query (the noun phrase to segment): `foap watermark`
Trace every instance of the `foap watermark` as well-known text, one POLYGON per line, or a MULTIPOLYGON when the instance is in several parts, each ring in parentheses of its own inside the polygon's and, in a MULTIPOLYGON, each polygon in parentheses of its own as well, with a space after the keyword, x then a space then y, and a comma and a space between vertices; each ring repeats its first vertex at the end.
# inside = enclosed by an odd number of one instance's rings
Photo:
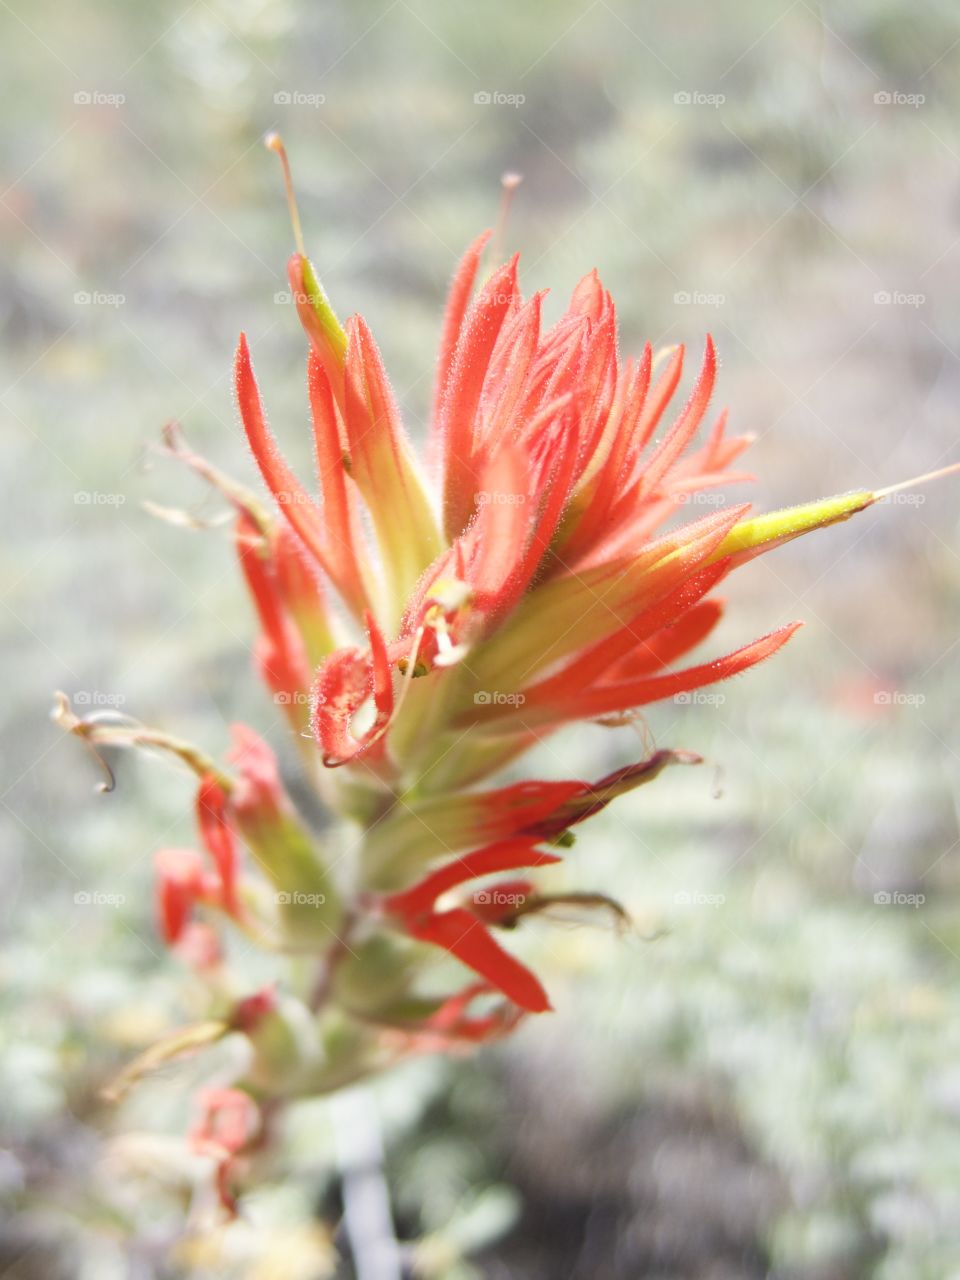
POLYGON ((675 893, 673 897, 674 904, 678 906, 705 906, 718 907, 723 905, 726 901, 726 896, 721 893, 706 893, 698 891, 681 890, 675 893))
POLYGON ((517 692, 507 692, 496 690, 480 690, 475 693, 473 699, 476 706, 522 706, 526 700, 525 694, 517 692))
POLYGON ((307 92, 299 90, 279 90, 273 96, 273 100, 276 105, 287 106, 306 106, 315 108, 324 105, 327 100, 325 93, 313 92, 307 92))
POLYGON ((124 705, 126 701, 125 695, 114 692, 98 690, 79 690, 73 694, 73 703, 78 706, 109 708, 118 709, 124 705))
POLYGON ((718 490, 705 490, 703 491, 692 491, 682 492, 675 495, 677 503, 716 507, 725 505, 727 501, 727 495, 718 490))
POLYGON ((480 106, 492 105, 497 106, 507 106, 518 108, 526 102, 526 96, 521 93, 509 93, 498 90, 482 90, 474 93, 473 98, 474 104, 480 106))
POLYGON ((490 491, 481 491, 477 493, 476 498, 478 506, 520 506, 525 504, 527 500, 527 495, 523 493, 495 490, 490 491))
POLYGON ((874 904, 880 906, 908 906, 917 909, 926 902, 926 896, 922 893, 909 893, 901 891, 888 891, 884 890, 876 892, 873 896, 874 904))
POLYGON ((292 301, 298 305, 305 305, 315 308, 323 302, 327 301, 324 295, 287 290, 280 290, 274 293, 274 304, 279 305, 289 305, 292 301))
POLYGON ((676 694, 673 698, 674 703, 680 705, 722 706, 726 700, 726 695, 721 692, 702 690, 694 690, 676 694))
POLYGON ((101 506, 119 506, 124 505, 127 499, 125 494, 114 492, 88 491, 75 491, 74 496, 74 503, 78 505, 101 506))
POLYGON ((126 101, 126 95, 118 92, 108 92, 97 90, 81 90, 74 93, 73 98, 74 105, 85 106, 105 106, 116 108, 123 106, 126 101))
POLYGON ((874 695, 874 703, 879 706, 910 706, 914 707, 923 706, 926 701, 926 696, 921 693, 913 693, 900 690, 879 690, 874 695))
POLYGON ((925 505, 927 498, 926 493, 901 490, 885 494, 877 500, 877 505, 885 504, 898 505, 904 505, 910 507, 919 507, 925 505))
POLYGON ((274 496, 279 506, 316 506, 315 500, 309 494, 304 491, 289 491, 281 490, 274 496))
POLYGON ((723 105, 726 101, 726 96, 722 93, 709 93, 698 90, 677 91, 673 96, 674 105, 693 106, 704 106, 716 109, 723 105))
POLYGON ((318 908, 326 904, 326 896, 321 893, 311 893, 300 891, 279 891, 274 896, 275 903, 280 906, 306 906, 318 908))
POLYGON ((923 105, 926 101, 926 96, 921 93, 909 93, 897 90, 883 90, 876 92, 873 96, 873 100, 876 105, 887 106, 904 106, 916 109, 923 105))
POLYGON ((276 705, 287 706, 291 705, 293 706, 308 705, 311 700, 310 695, 301 691, 279 691, 273 695, 273 700, 276 705))
POLYGON ((111 893, 98 890, 81 890, 74 893, 73 898, 74 904, 80 906, 89 906, 118 908, 126 904, 126 896, 122 893, 111 893))
POLYGON ((908 292, 896 290, 881 290, 874 293, 873 300, 875 305, 908 307, 917 309, 925 305, 927 298, 925 294, 918 292, 908 292))
POLYGON ((716 308, 726 305, 726 295, 718 292, 710 292, 695 290, 679 290, 673 296, 674 305, 686 305, 709 306, 716 308))
POLYGON ((78 306, 110 307, 117 308, 124 306, 127 298, 124 294, 116 292, 90 291, 78 291, 73 295, 74 304, 78 306))
POLYGON ((486 890, 478 890, 472 896, 473 903, 479 906, 518 907, 523 905, 527 899, 526 894, 518 891, 510 891, 493 888, 486 890))

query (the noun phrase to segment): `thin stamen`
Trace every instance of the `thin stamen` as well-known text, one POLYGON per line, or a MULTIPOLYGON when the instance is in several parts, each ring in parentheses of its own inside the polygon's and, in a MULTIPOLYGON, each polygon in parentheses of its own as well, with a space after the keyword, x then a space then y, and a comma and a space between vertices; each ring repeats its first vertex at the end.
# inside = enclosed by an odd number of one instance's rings
POLYGON ((302 232, 302 228, 287 153, 280 135, 275 132, 269 132, 264 139, 264 145, 275 152, 279 157, 282 168, 289 212, 296 248, 302 257, 307 257, 302 232))
POLYGON ((501 184, 502 192, 500 205, 490 245, 492 262, 496 263, 501 260, 507 223, 515 192, 523 180, 523 175, 513 172, 505 172, 501 178, 501 184))
POLYGON ((960 472, 960 462, 958 462, 887 487, 874 492, 874 499, 878 500, 905 489, 911 489, 928 482, 952 474, 960 472))

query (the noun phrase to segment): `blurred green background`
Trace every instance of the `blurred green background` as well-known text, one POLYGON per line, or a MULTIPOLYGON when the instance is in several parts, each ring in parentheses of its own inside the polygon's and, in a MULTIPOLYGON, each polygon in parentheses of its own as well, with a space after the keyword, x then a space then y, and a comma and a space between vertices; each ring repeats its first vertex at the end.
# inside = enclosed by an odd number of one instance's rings
MULTIPOLYGON (((116 708, 222 751, 229 721, 247 718, 285 749, 275 708, 250 674, 251 621, 225 536, 162 525, 141 508, 146 500, 217 516, 199 485, 150 451, 164 420, 180 418, 192 442, 230 471, 253 478, 230 398, 230 358, 239 328, 248 331, 272 422, 292 459, 309 466, 300 327, 282 292, 290 237, 275 160, 259 146, 266 129, 281 129, 293 160, 309 248, 341 315, 361 309, 377 334, 412 432, 424 430, 442 298, 459 251, 494 216, 504 169, 523 173, 507 242, 522 251, 524 291, 551 286, 555 315, 578 276, 596 265, 619 303, 624 349, 716 336, 734 429, 753 431, 758 507, 893 481, 957 460, 960 383, 960 17, 954 4, 893 0, 637 3, 225 0, 146 4, 2 2, 2 324, 4 736, 0 1195, 10 1210, 0 1244, 0 1274, 17 1277, 350 1276, 327 1246, 337 1207, 326 1108, 306 1107, 291 1126, 287 1172, 254 1203, 257 1231, 208 1256, 169 1260, 176 1215, 148 1180, 136 1190, 103 1172, 102 1135, 128 1125, 95 1098, 117 1064, 185 1013, 182 976, 156 943, 150 918, 150 861, 156 847, 192 841, 189 786, 173 769, 131 761, 111 797, 94 795, 95 768, 46 718, 57 687, 91 708, 116 708)), ((665 776, 586 828, 571 859, 570 884, 613 892, 634 912, 643 935, 625 940, 591 926, 534 924, 524 941, 545 974, 558 1012, 472 1060, 421 1063, 378 1088, 389 1184, 411 1274, 445 1278, 935 1280, 960 1275, 960 867, 956 668, 960 601, 956 483, 950 481, 766 557, 736 577, 716 653, 796 616, 809 624, 775 662, 697 702, 652 707, 643 726, 561 735, 532 767, 552 776, 596 776, 656 744, 699 750, 709 763, 665 776)), ((167 1112, 155 1098, 140 1118, 162 1130, 167 1112)))

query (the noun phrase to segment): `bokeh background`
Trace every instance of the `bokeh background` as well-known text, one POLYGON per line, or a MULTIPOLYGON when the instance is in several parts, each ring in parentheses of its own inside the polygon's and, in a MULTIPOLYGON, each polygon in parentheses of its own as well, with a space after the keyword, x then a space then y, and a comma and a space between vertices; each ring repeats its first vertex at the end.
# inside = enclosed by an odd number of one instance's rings
MULTIPOLYGON (((0 1274, 13 1277, 351 1276, 334 1251, 338 1177, 326 1106, 302 1107, 288 1137, 288 1174, 255 1198, 255 1231, 206 1252, 170 1253, 177 1216, 159 1191, 103 1173, 104 1138, 129 1124, 96 1097, 110 1071, 184 1014, 183 975, 156 943, 150 917, 150 861, 157 846, 191 842, 189 782, 162 765, 130 761, 113 796, 94 795, 95 767, 46 717, 56 688, 91 708, 118 709, 222 751, 229 721, 247 718, 285 749, 275 709, 250 675, 251 622, 223 532, 172 528, 143 511, 145 500, 217 518, 201 487, 151 450, 163 421, 179 417, 196 446, 234 473, 253 478, 230 399, 229 360, 240 326, 249 333, 271 418, 291 458, 309 465, 298 320, 281 299, 290 236, 275 163, 259 140, 279 127, 292 155, 309 247, 340 314, 363 310, 379 339, 412 432, 423 434, 443 292, 459 251, 494 216, 504 169, 524 174, 506 240, 522 251, 524 291, 551 286, 555 314, 578 277, 595 264, 619 301, 624 349, 716 337, 723 360, 720 394, 737 428, 752 431, 759 508, 855 487, 881 485, 960 459, 960 15, 950 0, 547 2, 204 0, 152 4, 2 0, 0 348, 4 722, 0 1195, 6 1207, 0 1274)), ((671 773, 594 821, 574 850, 571 881, 617 894, 638 919, 630 939, 582 923, 528 931, 558 1011, 474 1059, 421 1062, 369 1094, 408 1273, 439 1278, 934 1280, 960 1275, 960 864, 956 673, 960 598, 957 484, 949 481, 770 555, 735 577, 718 652, 796 616, 809 623, 778 659, 710 699, 655 707, 634 729, 581 731, 553 741, 534 766, 549 776, 598 776, 652 743, 699 750, 708 764, 671 773)), ((185 1086, 173 1072, 139 1118, 162 1131, 185 1086)))

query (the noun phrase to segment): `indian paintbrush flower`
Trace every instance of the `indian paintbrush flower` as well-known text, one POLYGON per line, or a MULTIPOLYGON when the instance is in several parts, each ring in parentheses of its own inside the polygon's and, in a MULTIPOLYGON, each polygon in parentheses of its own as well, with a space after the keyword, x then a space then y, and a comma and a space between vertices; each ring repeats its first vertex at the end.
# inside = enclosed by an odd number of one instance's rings
MULTIPOLYGON (((64 703, 60 720, 94 747, 137 742, 174 751, 198 776, 196 813, 202 851, 167 849, 157 857, 157 914, 163 939, 178 945, 199 922, 219 917, 258 945, 291 957, 290 987, 282 999, 255 993, 203 1033, 174 1038, 160 1060, 232 1033, 249 1036, 256 1074, 204 1100, 195 1140, 217 1152, 219 1194, 228 1206, 235 1159, 256 1128, 244 1098, 269 1099, 273 1069, 283 1096, 327 1092, 410 1053, 501 1036, 523 1015, 551 1008, 543 983, 496 937, 552 902, 580 900, 620 910, 606 895, 548 894, 535 887, 536 870, 559 864, 574 827, 669 764, 696 762, 692 753, 659 751, 598 781, 490 781, 542 738, 578 721, 622 723, 645 705, 737 675, 776 653, 801 624, 792 622, 725 654, 683 666, 688 654, 708 641, 724 610, 716 591, 734 569, 791 538, 851 517, 884 495, 866 490, 755 518, 741 504, 678 523, 691 495, 750 477, 735 469, 749 439, 728 434, 725 411, 711 417, 718 357, 708 336, 688 399, 672 411, 686 361, 684 347, 620 358, 614 302, 594 271, 583 277, 556 324, 544 324, 542 294, 522 298, 516 257, 480 277, 488 234, 473 241, 454 275, 442 324, 429 452, 440 464, 432 485, 406 434, 373 334, 359 315, 341 325, 303 248, 286 155, 274 137, 284 168, 297 246, 287 270, 307 342, 306 388, 316 459, 315 494, 290 469, 267 422, 247 339, 241 334, 235 357, 235 393, 246 437, 275 511, 191 452, 171 427, 166 447, 217 487, 233 508, 235 547, 257 620, 256 668, 289 723, 308 784, 343 823, 318 833, 300 817, 269 746, 247 726, 236 726, 224 769, 185 744, 120 718, 79 721, 64 703), (468 971, 460 989, 438 988, 434 960, 446 954, 468 971), (280 1071, 278 1057, 297 1053, 297 1071, 280 1071), (303 955, 316 962, 304 983, 303 955)), ((202 953, 214 964, 220 954, 207 937, 202 953)))

